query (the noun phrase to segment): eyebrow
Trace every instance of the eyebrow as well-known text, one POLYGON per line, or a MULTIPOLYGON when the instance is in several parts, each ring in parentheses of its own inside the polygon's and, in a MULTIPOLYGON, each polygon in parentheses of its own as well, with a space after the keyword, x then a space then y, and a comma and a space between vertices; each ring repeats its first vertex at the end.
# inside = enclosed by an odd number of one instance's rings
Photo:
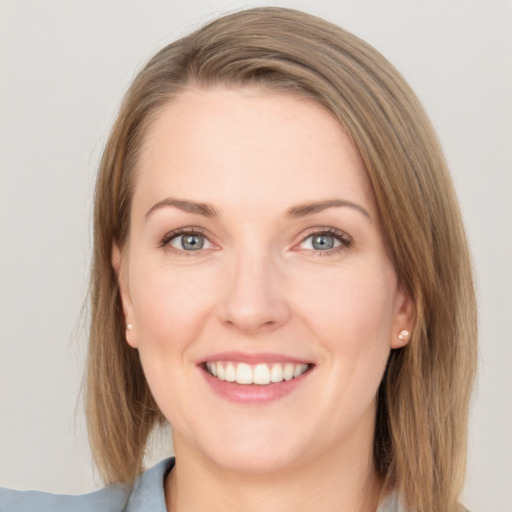
POLYGON ((290 218, 297 218, 302 217, 320 212, 328 208, 337 207, 349 207, 358 211, 371 220, 371 217, 368 211, 360 205, 344 199, 332 199, 323 201, 306 203, 295 206, 291 208, 287 211, 286 216, 290 218))
MULTIPOLYGON (((348 207, 353 208, 361 213, 371 220, 371 217, 367 210, 358 204, 344 199, 333 199, 316 202, 304 203, 290 208, 286 213, 286 217, 291 218, 298 218, 317 213, 329 208, 338 207, 348 207)), ((167 207, 173 207, 189 213, 200 215, 211 218, 219 215, 219 212, 212 206, 207 203, 197 202, 169 197, 162 200, 153 205, 148 211, 145 216, 147 218, 156 210, 167 207)))
POLYGON ((218 211, 212 206, 206 203, 196 202, 169 197, 162 200, 153 205, 148 211, 145 216, 147 218, 157 210, 167 207, 173 207, 189 213, 200 215, 207 217, 213 217, 218 216, 218 211))

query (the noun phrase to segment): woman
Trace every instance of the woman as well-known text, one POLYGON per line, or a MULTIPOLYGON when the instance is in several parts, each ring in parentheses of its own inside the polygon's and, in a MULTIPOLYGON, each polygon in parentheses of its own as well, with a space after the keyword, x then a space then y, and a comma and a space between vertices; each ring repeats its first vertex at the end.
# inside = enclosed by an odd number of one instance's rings
MULTIPOLYGON (((97 181, 94 256, 91 292, 92 311, 88 379, 88 419, 93 452, 107 483, 137 484, 112 487, 73 503, 114 510, 190 510, 268 510, 455 511, 464 473, 467 410, 475 363, 475 308, 469 259, 457 204, 439 146, 420 104, 398 73, 371 47, 335 26, 296 11, 268 8, 228 15, 163 49, 143 68, 128 92, 106 148, 97 181), (176 456, 140 476, 147 435, 163 420, 172 424, 176 456)), ((3 500, 33 499, 7 493, 3 500)), ((37 495, 40 504, 54 499, 37 495)))

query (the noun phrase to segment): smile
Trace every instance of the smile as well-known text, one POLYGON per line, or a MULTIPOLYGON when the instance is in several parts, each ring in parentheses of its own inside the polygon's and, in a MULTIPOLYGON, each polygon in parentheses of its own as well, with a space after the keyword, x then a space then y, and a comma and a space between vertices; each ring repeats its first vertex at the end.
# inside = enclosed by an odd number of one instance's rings
POLYGON ((210 361, 205 363, 205 370, 212 376, 222 381, 233 382, 243 385, 255 384, 261 386, 278 383, 285 381, 289 381, 302 375, 309 369, 310 365, 306 364, 296 364, 291 362, 283 363, 270 363, 272 364, 261 363, 253 365, 245 363, 229 362, 219 362, 210 361))

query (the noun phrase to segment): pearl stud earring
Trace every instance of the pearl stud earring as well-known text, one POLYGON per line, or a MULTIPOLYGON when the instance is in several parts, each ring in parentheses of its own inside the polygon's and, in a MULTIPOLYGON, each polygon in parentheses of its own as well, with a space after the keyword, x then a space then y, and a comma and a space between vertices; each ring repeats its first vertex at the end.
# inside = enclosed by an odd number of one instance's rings
POLYGON ((399 333, 398 338, 402 341, 409 341, 410 336, 410 332, 406 330, 403 330, 399 333))
POLYGON ((127 330, 131 330, 133 327, 134 326, 130 323, 127 323, 126 328, 127 330))

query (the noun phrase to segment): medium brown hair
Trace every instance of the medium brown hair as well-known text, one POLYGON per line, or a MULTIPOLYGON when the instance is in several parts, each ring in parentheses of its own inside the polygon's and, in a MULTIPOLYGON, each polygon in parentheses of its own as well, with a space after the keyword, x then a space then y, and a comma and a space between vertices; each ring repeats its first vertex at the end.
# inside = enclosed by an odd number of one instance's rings
POLYGON ((374 48, 335 25, 301 12, 278 8, 258 8, 225 16, 162 49, 145 66, 129 88, 104 151, 97 180, 94 220, 94 249, 90 291, 92 311, 87 380, 87 407, 89 434, 96 461, 107 482, 131 481, 140 473, 148 435, 163 418, 154 401, 143 374, 137 351, 129 347, 125 340, 125 325, 116 275, 110 263, 113 243, 123 249, 129 235, 130 205, 137 162, 146 131, 163 107, 188 86, 252 86, 301 94, 328 108, 339 120, 363 158, 379 212, 384 239, 401 284, 407 289, 416 304, 416 320, 410 344, 392 352, 379 390, 374 445, 374 462, 388 489, 396 489, 411 512, 458 511, 457 499, 464 479, 468 408, 476 360, 476 313, 471 267, 458 205, 439 143, 419 101, 399 73, 374 48))

